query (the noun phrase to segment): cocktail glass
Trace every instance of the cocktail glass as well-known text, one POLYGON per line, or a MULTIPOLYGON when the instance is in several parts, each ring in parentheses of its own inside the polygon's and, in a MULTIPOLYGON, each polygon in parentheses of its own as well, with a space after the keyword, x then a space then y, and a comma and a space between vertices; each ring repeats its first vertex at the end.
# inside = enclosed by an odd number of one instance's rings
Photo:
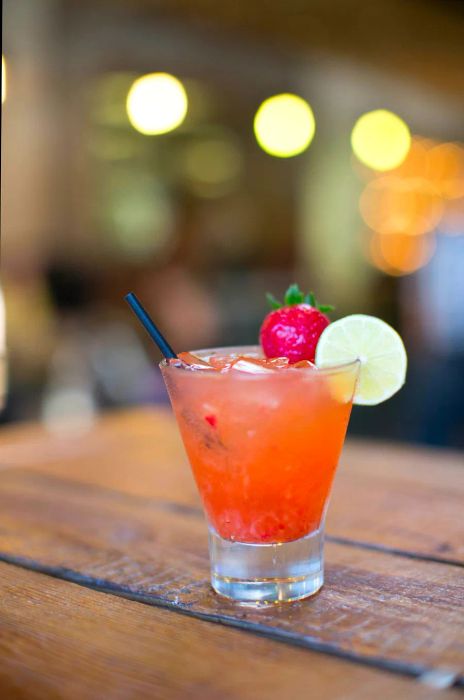
MULTIPOLYGON (((271 603, 296 600, 315 594, 322 587, 324 575, 323 554, 324 521, 332 483, 347 429, 359 368, 359 361, 327 369, 280 369, 268 373, 252 374, 235 370, 224 372, 186 369, 163 360, 160 365, 203 504, 209 527, 209 533, 212 586, 217 593, 243 603, 271 603)), ((203 359, 234 354, 258 357, 262 354, 257 346, 208 349, 193 352, 203 359)))

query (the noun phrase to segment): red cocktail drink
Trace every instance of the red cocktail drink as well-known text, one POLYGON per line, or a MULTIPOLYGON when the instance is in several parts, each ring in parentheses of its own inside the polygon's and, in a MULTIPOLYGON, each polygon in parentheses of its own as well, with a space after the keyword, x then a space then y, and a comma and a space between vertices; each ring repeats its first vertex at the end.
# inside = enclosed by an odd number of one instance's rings
POLYGON ((219 592, 235 599, 252 602, 296 599, 310 595, 319 589, 323 581, 322 538, 325 510, 347 427, 359 368, 358 362, 321 370, 312 366, 296 367, 273 360, 261 363, 254 360, 260 353, 259 348, 227 348, 194 353, 211 362, 215 368, 191 369, 179 363, 162 362, 161 367, 210 526, 213 587, 219 592), (249 359, 237 361, 237 355, 247 355, 249 359))

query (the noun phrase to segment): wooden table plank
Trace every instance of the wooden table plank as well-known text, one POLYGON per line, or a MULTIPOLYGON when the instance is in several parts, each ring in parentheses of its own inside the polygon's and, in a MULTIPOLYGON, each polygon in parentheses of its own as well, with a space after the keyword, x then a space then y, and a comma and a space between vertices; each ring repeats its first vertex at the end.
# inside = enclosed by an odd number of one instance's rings
POLYGON ((429 450, 410 447, 356 442, 347 445, 337 477, 327 521, 327 530, 333 538, 372 545, 432 559, 464 564, 464 519, 462 515, 464 500, 464 455, 440 450, 429 450))
POLYGON ((0 472, 0 550, 2 558, 91 586, 228 625, 237 626, 314 649, 412 674, 420 674, 429 669, 451 671, 462 680, 464 640, 463 614, 464 582, 461 567, 415 560, 356 547, 329 543, 327 547, 327 584, 322 593, 309 601, 259 610, 243 608, 216 596, 209 587, 205 524, 197 509, 184 504, 178 506, 23 470, 13 469, 0 472))
MULTIPOLYGON (((10 700, 101 700, 122 700, 132 698, 158 700, 277 700, 307 697, 340 700, 395 700, 406 697, 410 700, 436 700, 437 692, 416 681, 289 646, 183 616, 91 590, 60 580, 0 563, 0 697, 10 700)), ((459 690, 448 690, 443 697, 457 699, 459 690)))
MULTIPOLYGON (((335 538, 447 562, 464 563, 464 520, 461 515, 464 498, 464 459, 462 454, 450 452, 354 441, 346 445, 336 480, 327 522, 327 533, 335 538)), ((4 467, 17 466, 117 489, 129 493, 198 506, 199 500, 174 421, 169 410, 148 408, 111 414, 98 421, 94 429, 84 436, 52 435, 39 426, 23 426, 0 430, 0 462, 4 467)))

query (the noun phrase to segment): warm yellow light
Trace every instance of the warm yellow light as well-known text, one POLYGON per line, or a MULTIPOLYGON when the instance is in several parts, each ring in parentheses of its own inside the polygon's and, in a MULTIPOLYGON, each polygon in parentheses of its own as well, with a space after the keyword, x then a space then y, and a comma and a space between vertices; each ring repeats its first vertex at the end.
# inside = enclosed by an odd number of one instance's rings
POLYGON ((138 131, 147 135, 153 135, 166 133, 175 129, 184 121, 187 112, 188 102, 185 90, 181 82, 173 76, 165 73, 153 73, 139 78, 133 83, 127 96, 126 108, 132 126, 138 131))
POLYGON ((2 71, 1 75, 2 91, 2 104, 5 102, 7 94, 7 85, 6 66, 6 62, 4 57, 2 54, 2 71))
POLYGON ((298 155, 308 148, 314 136, 315 130, 315 121, 313 113, 307 102, 299 96, 291 94, 279 94, 266 99, 259 108, 254 118, 254 132, 258 143, 264 151, 273 156, 285 158, 298 155))
POLYGON ((375 170, 386 171, 396 168, 403 162, 408 154, 411 144, 411 137, 409 129, 405 122, 397 115, 387 110, 375 110, 361 116, 357 121, 352 131, 351 142, 353 150, 357 158, 365 165, 375 170))

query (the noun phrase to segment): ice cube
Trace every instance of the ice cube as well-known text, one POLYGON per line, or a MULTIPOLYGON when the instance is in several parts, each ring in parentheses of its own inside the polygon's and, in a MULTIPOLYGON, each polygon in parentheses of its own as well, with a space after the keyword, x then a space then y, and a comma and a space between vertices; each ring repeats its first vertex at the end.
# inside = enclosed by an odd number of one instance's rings
POLYGON ((286 357, 278 357, 276 358, 266 359, 262 361, 265 362, 265 366, 268 366, 274 369, 278 369, 285 368, 289 366, 289 359, 286 357))
POLYGON ((227 356, 214 356, 210 357, 209 362, 214 368, 221 371, 225 371, 229 369, 233 363, 237 359, 237 355, 232 354, 227 356))
POLYGON ((216 371, 216 368, 209 363, 205 361, 201 358, 194 355, 188 352, 180 352, 178 357, 186 368, 196 370, 212 370, 216 371))
POLYGON ((236 370, 247 373, 256 374, 273 373, 274 370, 266 366, 266 361, 261 360, 252 358, 240 357, 233 362, 231 366, 231 370, 236 370))

